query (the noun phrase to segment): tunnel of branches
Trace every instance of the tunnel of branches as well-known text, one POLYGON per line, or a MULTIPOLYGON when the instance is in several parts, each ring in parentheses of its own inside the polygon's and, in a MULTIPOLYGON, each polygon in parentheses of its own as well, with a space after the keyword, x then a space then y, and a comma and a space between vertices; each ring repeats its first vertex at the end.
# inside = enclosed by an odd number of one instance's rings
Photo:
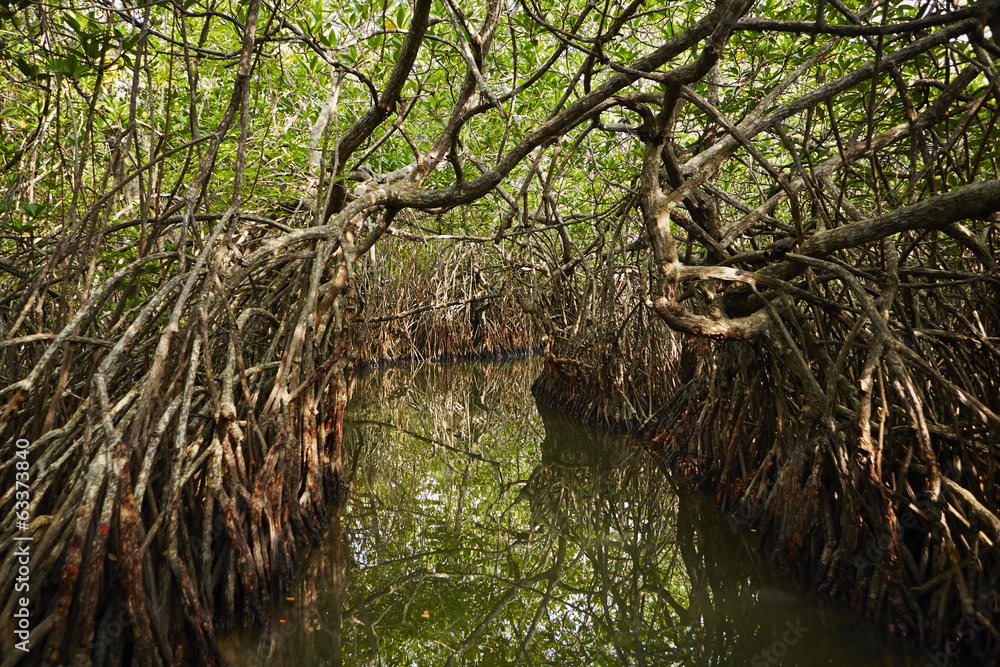
POLYGON ((760 549, 803 586, 845 600, 886 629, 939 646, 955 640, 968 655, 999 655, 1000 627, 988 600, 1000 585, 1000 271, 1000 155, 1000 2, 783 0, 653 3, 642 0, 325 2, 36 3, 4 0, 0 6, 0 603, 6 625, 18 603, 16 537, 32 536, 30 655, 12 649, 13 627, 3 629, 2 665, 217 662, 221 634, 266 619, 266 605, 289 586, 304 545, 321 538, 346 490, 341 461, 344 409, 358 368, 379 363, 535 352, 545 357, 532 391, 539 402, 582 421, 642 434, 680 477, 757 535, 760 549), (94 640, 113 623, 122 631, 113 646, 94 640))

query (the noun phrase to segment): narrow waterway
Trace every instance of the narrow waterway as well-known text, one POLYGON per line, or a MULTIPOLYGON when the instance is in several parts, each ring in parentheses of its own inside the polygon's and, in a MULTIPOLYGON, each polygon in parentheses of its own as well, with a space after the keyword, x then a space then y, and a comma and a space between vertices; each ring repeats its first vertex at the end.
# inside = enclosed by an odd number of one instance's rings
POLYGON ((275 606, 269 627, 226 639, 227 655, 234 665, 752 665, 925 665, 924 657, 840 607, 797 593, 756 550, 742 528, 725 523, 706 500, 678 491, 657 458, 634 440, 587 428, 537 408, 528 390, 539 363, 530 359, 511 362, 405 367, 372 372, 360 379, 345 422, 345 464, 352 484, 349 500, 330 528, 324 546, 307 554, 293 591, 275 606))

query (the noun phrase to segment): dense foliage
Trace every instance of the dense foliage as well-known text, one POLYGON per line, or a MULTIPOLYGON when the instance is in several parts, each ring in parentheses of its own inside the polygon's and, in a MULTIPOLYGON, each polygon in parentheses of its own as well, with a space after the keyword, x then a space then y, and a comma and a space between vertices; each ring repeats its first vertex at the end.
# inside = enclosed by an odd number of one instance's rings
POLYGON ((1000 3, 719 1, 664 3, 423 0, 358 4, 186 1, 129 6, 115 0, 57 5, 6 0, 0 2, 0 472, 0 607, 13 609, 14 534, 34 535, 32 660, 160 663, 217 657, 216 632, 264 615, 262 604, 289 584, 298 537, 318 536, 341 489, 342 422, 350 364, 372 324, 431 310, 469 323, 463 332, 425 339, 517 342, 496 332, 507 317, 545 333, 547 382, 586 391, 623 423, 664 423, 677 456, 727 490, 721 497, 761 528, 779 561, 897 628, 943 642, 962 619, 977 618, 981 628, 965 646, 996 651, 996 629, 980 612, 985 593, 997 584, 1000 329, 997 131, 1000 3), (30 527, 18 528, 15 490, 18 439, 30 441, 30 527), (127 639, 110 646, 94 640, 124 613, 127 639), (391 294, 428 294, 421 306, 391 294))

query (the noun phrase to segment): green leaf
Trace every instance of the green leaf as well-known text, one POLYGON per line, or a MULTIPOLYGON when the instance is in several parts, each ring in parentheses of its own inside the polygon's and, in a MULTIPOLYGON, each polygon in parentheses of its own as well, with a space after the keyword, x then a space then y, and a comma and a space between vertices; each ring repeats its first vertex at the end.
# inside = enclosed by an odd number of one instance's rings
POLYGON ((75 32, 79 34, 83 34, 83 30, 80 23, 71 15, 66 15, 66 21, 75 32))
POLYGON ((38 75, 38 69, 36 65, 29 63, 23 58, 19 57, 15 59, 15 64, 18 68, 27 78, 32 79, 36 78, 38 75))
POLYGON ((121 42, 120 48, 124 51, 130 50, 137 42, 141 38, 141 33, 137 32, 128 38, 121 42))
POLYGON ((34 223, 24 223, 14 220, 10 220, 10 226, 13 231, 20 233, 28 232, 33 230, 37 227, 34 223))
POLYGON ((40 216, 48 209, 48 205, 42 204, 22 203, 20 207, 23 212, 29 217, 34 218, 40 216))
POLYGON ((50 69, 54 72, 74 78, 78 78, 91 70, 91 67, 81 62, 75 53, 71 53, 63 58, 53 58, 50 62, 50 69))
POLYGON ((87 39, 83 40, 83 45, 84 51, 89 59, 92 61, 97 61, 102 53, 104 45, 93 39, 87 39))

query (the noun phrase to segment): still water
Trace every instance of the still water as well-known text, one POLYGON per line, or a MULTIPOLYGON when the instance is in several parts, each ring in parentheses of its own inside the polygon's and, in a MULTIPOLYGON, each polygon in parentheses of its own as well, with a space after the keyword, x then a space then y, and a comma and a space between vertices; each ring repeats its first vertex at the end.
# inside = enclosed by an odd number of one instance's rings
POLYGON ((750 665, 925 665, 923 658, 846 611, 798 593, 756 551, 742 529, 728 525, 704 499, 678 490, 656 457, 629 437, 610 436, 538 408, 528 391, 539 361, 407 367, 376 371, 360 379, 345 420, 345 467, 352 483, 348 503, 334 519, 323 546, 307 554, 292 592, 275 606, 268 627, 227 639, 226 652, 233 665, 750 665))

